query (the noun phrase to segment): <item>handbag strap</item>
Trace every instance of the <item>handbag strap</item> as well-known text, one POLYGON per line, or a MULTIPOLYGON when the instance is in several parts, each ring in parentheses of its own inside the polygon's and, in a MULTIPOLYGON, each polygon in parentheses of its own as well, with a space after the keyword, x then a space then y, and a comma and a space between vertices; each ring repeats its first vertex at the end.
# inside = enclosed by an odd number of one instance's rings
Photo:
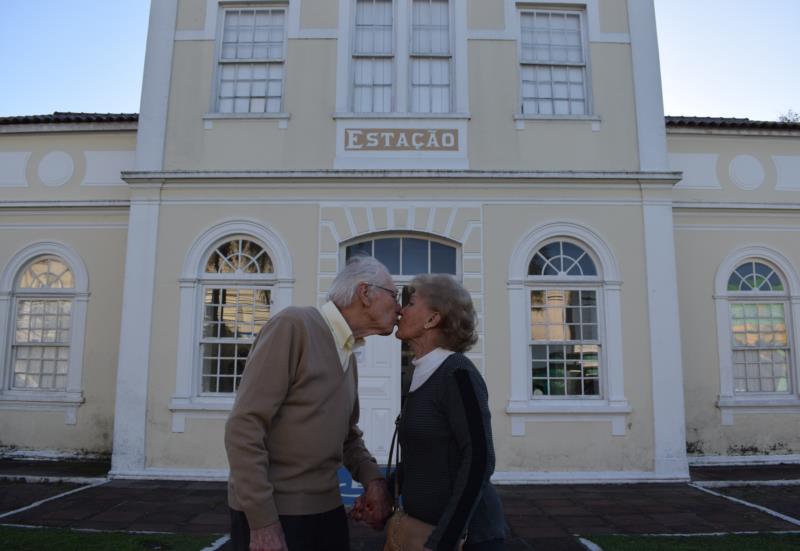
POLYGON ((390 446, 386 473, 387 477, 390 475, 392 463, 392 457, 394 454, 395 464, 394 489, 394 499, 393 510, 399 510, 400 506, 400 495, 399 474, 400 455, 399 428, 403 414, 405 410, 407 399, 403 404, 401 411, 395 420, 395 428, 390 446))

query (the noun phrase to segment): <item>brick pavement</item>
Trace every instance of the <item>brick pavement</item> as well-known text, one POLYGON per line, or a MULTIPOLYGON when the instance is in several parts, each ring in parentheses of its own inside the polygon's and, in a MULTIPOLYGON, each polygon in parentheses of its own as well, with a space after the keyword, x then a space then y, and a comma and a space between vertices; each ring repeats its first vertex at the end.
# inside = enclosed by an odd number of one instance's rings
MULTIPOLYGON (((604 485, 571 484, 553 485, 498 486, 511 532, 508 551, 543 549, 554 551, 568 551, 584 549, 573 534, 699 533, 741 531, 798 531, 800 527, 765 513, 705 492, 686 484, 610 484, 604 485)), ((142 480, 113 480, 1 519, 0 523, 115 530, 134 530, 220 534, 227 532, 228 519, 224 482, 185 482, 142 480)), ((800 486, 740 486, 729 488, 714 488, 714 491, 756 503, 796 518, 800 515, 800 486)), ((692 469, 692 476, 700 481, 800 479, 800 466, 781 466, 773 469, 712 468, 692 469)), ((27 484, 11 480, 0 480, 0 513, 76 487, 64 484, 27 484)), ((363 526, 352 525, 353 551, 381 550, 384 535, 363 526)))

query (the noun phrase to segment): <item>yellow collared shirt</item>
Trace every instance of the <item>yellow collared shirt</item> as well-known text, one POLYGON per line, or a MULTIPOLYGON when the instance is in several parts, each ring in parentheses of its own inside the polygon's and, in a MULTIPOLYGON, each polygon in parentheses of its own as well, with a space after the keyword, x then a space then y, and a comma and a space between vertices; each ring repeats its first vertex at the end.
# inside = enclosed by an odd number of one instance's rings
POLYGON ((345 319, 334 303, 329 301, 324 304, 319 310, 331 331, 335 342, 342 368, 346 371, 349 365, 350 357, 355 352, 364 345, 364 338, 356 339, 345 319))

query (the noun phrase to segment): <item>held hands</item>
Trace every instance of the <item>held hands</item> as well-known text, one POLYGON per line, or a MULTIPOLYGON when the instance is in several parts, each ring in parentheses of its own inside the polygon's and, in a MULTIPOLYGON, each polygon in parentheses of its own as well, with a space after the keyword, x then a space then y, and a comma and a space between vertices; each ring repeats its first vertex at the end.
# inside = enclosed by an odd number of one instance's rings
POLYGON ((356 499, 355 503, 350 512, 350 518, 356 521, 361 521, 366 522, 369 526, 378 531, 382 530, 391 513, 392 506, 384 479, 375 479, 367 483, 364 493, 356 499))
POLYGON ((288 551, 288 549, 280 521, 262 528, 250 531, 250 542, 249 551, 288 551))

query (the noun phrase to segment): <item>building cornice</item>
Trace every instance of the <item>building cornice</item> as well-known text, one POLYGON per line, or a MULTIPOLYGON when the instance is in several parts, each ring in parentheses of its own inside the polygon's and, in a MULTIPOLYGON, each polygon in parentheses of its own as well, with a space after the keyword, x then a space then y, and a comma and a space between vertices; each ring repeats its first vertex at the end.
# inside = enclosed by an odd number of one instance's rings
POLYGON ((368 185, 375 185, 375 180, 394 180, 483 181, 490 180, 512 182, 572 182, 588 185, 598 181, 607 182, 612 181, 629 184, 643 183, 670 186, 681 180, 681 172, 573 171, 492 171, 470 170, 298 170, 296 171, 164 171, 154 172, 130 171, 122 173, 122 178, 130 184, 157 183, 212 183, 236 181, 261 181, 290 180, 294 183, 306 181, 316 185, 322 181, 330 181, 338 183, 369 180, 368 185))

